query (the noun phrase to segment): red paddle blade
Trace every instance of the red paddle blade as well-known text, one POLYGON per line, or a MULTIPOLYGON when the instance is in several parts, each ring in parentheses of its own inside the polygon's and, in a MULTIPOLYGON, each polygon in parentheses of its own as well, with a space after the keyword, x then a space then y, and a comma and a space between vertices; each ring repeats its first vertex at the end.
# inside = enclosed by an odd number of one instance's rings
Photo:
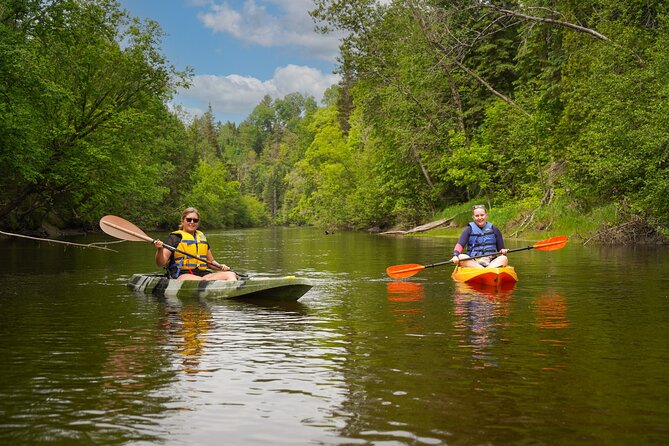
POLYGON ((532 248, 537 249, 544 251, 548 251, 557 250, 562 248, 566 245, 567 241, 567 236, 557 236, 537 242, 532 248))
POLYGON ((131 241, 151 241, 153 240, 139 228, 133 224, 119 217, 111 215, 108 215, 101 218, 100 223, 101 229, 107 234, 120 239, 131 241))
POLYGON ((410 277, 414 275, 425 268, 425 266, 418 264, 404 264, 402 265, 391 266, 386 269, 387 274, 392 278, 397 279, 410 277))

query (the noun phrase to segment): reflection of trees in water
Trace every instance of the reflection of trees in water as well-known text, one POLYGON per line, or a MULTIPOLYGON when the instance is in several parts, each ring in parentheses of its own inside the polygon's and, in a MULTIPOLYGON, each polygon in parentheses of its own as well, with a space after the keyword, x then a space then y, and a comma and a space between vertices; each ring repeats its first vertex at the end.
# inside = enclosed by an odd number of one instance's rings
POLYGON ((168 343, 174 346, 181 356, 183 369, 187 373, 196 373, 201 371, 200 362, 207 339, 207 335, 213 326, 212 311, 205 305, 197 303, 198 304, 169 304, 165 306, 165 315, 161 322, 164 329, 169 335, 168 343))
POLYGON ((472 352, 472 357, 483 361, 483 367, 497 365, 491 356, 490 349, 498 340, 496 337, 498 328, 507 325, 507 319, 510 313, 510 298, 514 287, 493 287, 480 285, 474 286, 463 283, 456 283, 454 295, 455 335, 461 348, 470 348, 472 352))
POLYGON ((424 293, 423 284, 403 281, 393 281, 387 283, 387 298, 390 305, 390 309, 397 322, 405 325, 407 330, 413 332, 419 332, 423 331, 423 327, 421 323, 423 312, 422 302, 424 298, 424 293))
POLYGON ((568 308, 567 303, 564 297, 558 293, 542 293, 533 302, 533 310, 535 318, 535 326, 540 329, 540 345, 545 346, 545 349, 537 355, 544 358, 553 364, 543 366, 541 370, 553 370, 564 369, 566 366, 562 359, 568 340, 565 329, 569 327, 570 323, 567 313, 568 308))

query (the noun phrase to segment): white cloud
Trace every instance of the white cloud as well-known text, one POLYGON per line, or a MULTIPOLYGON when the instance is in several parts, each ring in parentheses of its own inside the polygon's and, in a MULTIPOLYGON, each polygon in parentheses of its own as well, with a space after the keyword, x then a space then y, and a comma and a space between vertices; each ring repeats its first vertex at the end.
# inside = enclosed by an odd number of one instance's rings
MULTIPOLYGON (((215 75, 196 75, 193 80, 193 85, 190 89, 180 91, 175 102, 210 104, 215 115, 220 116, 222 121, 229 120, 238 121, 247 117, 264 96, 268 95, 274 98, 282 98, 289 93, 298 92, 305 95, 313 96, 317 102, 321 100, 326 89, 339 81, 340 77, 331 73, 327 75, 316 69, 309 67, 293 65, 276 68, 272 79, 263 81, 253 77, 247 77, 236 75, 219 76, 215 75)), ((191 108, 192 111, 198 110, 191 108)))
POLYGON ((333 62, 339 53, 339 44, 340 36, 336 34, 321 35, 314 31, 314 20, 308 15, 309 10, 314 8, 313 0, 245 0, 243 5, 240 9, 236 9, 226 2, 221 4, 211 3, 208 11, 198 14, 198 18, 205 26, 215 32, 226 33, 243 42, 268 47, 296 46, 301 48, 310 55, 333 62))
MULTIPOLYGON (((313 0, 188 0, 191 4, 201 9, 198 18, 203 25, 215 33, 227 34, 250 47, 257 46, 268 48, 285 48, 290 53, 302 52, 304 56, 334 62, 339 53, 339 35, 321 35, 314 30, 314 22, 307 12, 315 7, 313 0)), ((321 100, 326 89, 339 81, 339 75, 325 74, 319 69, 284 62, 283 66, 276 68, 271 79, 262 80, 255 77, 236 74, 221 75, 213 74, 199 74, 193 77, 193 84, 189 90, 180 90, 174 102, 182 104, 184 110, 194 115, 202 115, 209 104, 218 120, 239 122, 246 118, 266 94, 274 98, 281 98, 290 93, 297 92, 314 97, 317 101, 321 100)))

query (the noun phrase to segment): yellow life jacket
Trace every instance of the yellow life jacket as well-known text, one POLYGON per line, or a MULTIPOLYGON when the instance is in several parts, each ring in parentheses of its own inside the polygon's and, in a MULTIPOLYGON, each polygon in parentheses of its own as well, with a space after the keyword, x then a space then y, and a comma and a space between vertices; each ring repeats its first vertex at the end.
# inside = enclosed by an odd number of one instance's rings
MULTIPOLYGON (((195 236, 185 231, 179 230, 171 233, 180 235, 182 238, 177 248, 178 249, 206 261, 209 249, 209 245, 205 236, 201 231, 196 231, 195 236)), ((173 255, 174 262, 180 270, 206 270, 207 264, 175 251, 173 255)))

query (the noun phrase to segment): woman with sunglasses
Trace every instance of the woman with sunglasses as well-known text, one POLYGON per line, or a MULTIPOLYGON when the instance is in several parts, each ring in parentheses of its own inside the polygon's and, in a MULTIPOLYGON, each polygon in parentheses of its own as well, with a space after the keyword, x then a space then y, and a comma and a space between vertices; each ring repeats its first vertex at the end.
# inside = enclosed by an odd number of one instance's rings
POLYGON ((195 208, 189 207, 182 212, 181 222, 177 231, 172 232, 164 243, 160 240, 153 241, 157 251, 155 257, 157 265, 165 268, 169 277, 173 279, 184 280, 237 280, 236 274, 227 266, 216 262, 205 236, 198 228, 200 220, 199 212, 195 208), (188 255, 165 248, 164 244, 174 247, 190 255, 188 255), (215 272, 208 271, 208 267, 219 271, 215 272))
POLYGON ((505 267, 509 264, 506 255, 508 251, 505 247, 503 237, 500 230, 495 226, 486 220, 488 216, 484 205, 475 205, 473 208, 473 221, 468 224, 461 234, 453 252, 452 262, 457 265, 463 267, 484 268, 482 267, 494 268, 505 267), (465 246, 467 247, 467 254, 461 254, 465 246), (475 260, 470 257, 477 257, 475 260))

